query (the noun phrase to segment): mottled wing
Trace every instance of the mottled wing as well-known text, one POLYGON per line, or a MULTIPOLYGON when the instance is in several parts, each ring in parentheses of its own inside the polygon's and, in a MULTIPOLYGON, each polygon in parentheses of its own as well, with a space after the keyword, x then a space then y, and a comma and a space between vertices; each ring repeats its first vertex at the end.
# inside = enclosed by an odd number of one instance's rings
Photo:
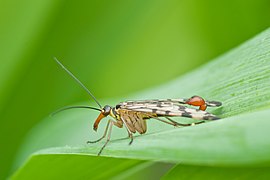
MULTIPOLYGON (((120 103, 120 104, 133 105, 138 104, 142 104, 146 102, 149 103, 154 104, 167 103, 182 104, 186 104, 186 103, 188 99, 189 98, 178 98, 176 99, 160 99, 144 100, 132 101, 128 101, 120 103)), ((213 101, 205 100, 206 105, 209 107, 218 107, 222 105, 222 103, 218 101, 213 101)))
POLYGON ((210 113, 196 109, 188 108, 172 101, 154 100, 149 100, 145 101, 129 101, 120 103, 115 107, 119 107, 121 109, 132 110, 130 111, 149 113, 155 114, 158 116, 179 116, 191 118, 201 120, 214 120, 219 119, 218 117, 210 113))

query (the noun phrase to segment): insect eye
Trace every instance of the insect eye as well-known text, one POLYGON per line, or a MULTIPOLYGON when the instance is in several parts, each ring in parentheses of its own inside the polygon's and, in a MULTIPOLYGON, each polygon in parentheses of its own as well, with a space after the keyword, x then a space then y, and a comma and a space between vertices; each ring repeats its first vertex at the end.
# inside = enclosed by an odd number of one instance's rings
POLYGON ((104 113, 104 115, 109 115, 111 108, 111 107, 107 105, 102 109, 102 113, 104 113))

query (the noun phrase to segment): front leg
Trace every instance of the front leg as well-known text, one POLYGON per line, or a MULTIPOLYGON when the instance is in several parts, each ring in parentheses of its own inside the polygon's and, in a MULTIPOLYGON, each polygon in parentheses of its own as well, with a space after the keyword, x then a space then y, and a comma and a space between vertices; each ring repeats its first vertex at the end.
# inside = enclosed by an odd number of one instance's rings
POLYGON ((106 137, 108 129, 111 123, 113 124, 111 125, 114 125, 120 128, 122 128, 123 125, 117 121, 118 122, 116 122, 112 120, 108 120, 108 122, 105 129, 104 133, 102 137, 96 140, 92 141, 87 141, 87 143, 96 143, 100 141, 106 137))
POLYGON ((100 150, 98 154, 98 156, 100 155, 103 150, 110 140, 112 131, 112 126, 114 125, 120 128, 122 128, 123 125, 117 121, 118 122, 116 122, 112 120, 108 120, 108 122, 106 128, 102 137, 94 141, 87 141, 87 143, 94 143, 98 142, 106 137, 107 133, 108 132, 108 134, 107 139, 105 143, 100 150), (109 130, 109 133, 108 131, 109 130))

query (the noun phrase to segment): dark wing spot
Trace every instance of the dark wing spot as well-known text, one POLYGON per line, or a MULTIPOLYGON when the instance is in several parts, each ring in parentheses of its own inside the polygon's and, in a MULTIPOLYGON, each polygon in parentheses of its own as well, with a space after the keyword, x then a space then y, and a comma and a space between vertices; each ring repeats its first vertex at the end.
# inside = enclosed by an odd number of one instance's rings
POLYGON ((152 109, 152 113, 156 113, 157 111, 157 109, 152 109))
POLYGON ((119 104, 118 104, 114 107, 117 109, 119 109, 121 105, 119 104))
POLYGON ((162 103, 160 102, 158 102, 157 105, 157 107, 162 107, 162 103))
POLYGON ((216 120, 221 119, 221 118, 214 116, 214 118, 213 116, 211 120, 216 120))
POLYGON ((213 116, 204 116, 203 119, 206 120, 217 120, 221 118, 214 116, 213 116))
POLYGON ((218 101, 215 102, 216 106, 222 106, 222 102, 216 102, 218 101))
POLYGON ((217 107, 222 105, 222 103, 217 101, 209 101, 209 103, 215 106, 217 106, 217 107))
POLYGON ((170 113, 170 111, 165 111, 165 115, 169 115, 170 113))
POLYGON ((183 112, 182 115, 184 117, 192 118, 191 114, 187 112, 183 112))
POLYGON ((181 111, 186 109, 186 107, 179 105, 178 107, 178 111, 179 109, 181 111))
POLYGON ((203 116, 203 119, 206 120, 211 120, 209 118, 211 117, 208 116, 203 116))

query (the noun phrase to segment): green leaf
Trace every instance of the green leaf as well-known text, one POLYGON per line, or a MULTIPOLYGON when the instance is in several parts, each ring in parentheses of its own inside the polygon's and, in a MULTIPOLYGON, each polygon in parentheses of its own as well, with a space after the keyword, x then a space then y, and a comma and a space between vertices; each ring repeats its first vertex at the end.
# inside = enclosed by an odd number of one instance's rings
POLYGON ((99 179, 111 177, 116 175, 122 172, 122 171, 138 165, 144 161, 136 160, 128 160, 112 158, 106 158, 102 157, 102 158, 86 156, 75 155, 69 154, 71 155, 37 155, 33 156, 27 161, 27 165, 18 171, 11 179, 58 179, 55 177, 59 177, 59 179, 67 178, 72 179, 85 179, 85 177, 90 177, 94 179, 99 179), (113 165, 113 166, 106 168, 107 164, 113 165), (47 171, 44 174, 44 169, 47 171), (61 176, 58 175, 61 174, 61 176))
MULTIPOLYGON (((270 110, 256 112, 227 118, 223 120, 191 127, 179 128, 174 128, 170 130, 162 131, 135 137, 134 143, 130 146, 128 146, 129 140, 125 138, 112 141, 105 149, 103 153, 104 156, 123 157, 127 158, 144 159, 159 160, 173 162, 180 162, 190 164, 224 165, 266 164, 270 163, 270 142, 263 139, 268 135, 269 131, 270 122, 268 119, 270 112, 270 110)), ((45 149, 38 152, 44 154, 87 154, 95 156, 104 142, 92 145, 86 145, 77 147, 71 146, 72 147, 66 146, 62 147, 45 149)), ((41 142, 46 142, 42 137, 41 142)))
POLYGON ((170 171, 161 179, 175 179, 176 177, 179 179, 189 179, 193 180, 210 179, 217 179, 222 180, 235 179, 240 180, 245 179, 243 180, 250 179, 269 179, 270 177, 269 167, 238 167, 212 167, 196 166, 178 165, 170 171))
POLYGON ((148 162, 140 160, 136 160, 115 158, 93 157, 86 155, 71 154, 67 155, 57 154, 52 155, 44 154, 35 154, 29 160, 28 158, 27 164, 20 169, 15 173, 11 179, 37 179, 41 180, 54 179, 87 179, 87 177, 94 179, 130 179, 147 178, 147 177, 156 179, 161 177, 172 165, 165 163, 158 163, 148 162), (158 167, 159 171, 154 174, 148 172, 155 171, 158 167), (46 173, 43 173, 45 169, 46 173))
MULTIPOLYGON (((114 104, 129 99, 168 98, 189 97, 195 94, 201 95, 207 99, 223 101, 223 107, 215 109, 209 109, 209 111, 223 118, 221 120, 192 127, 178 128, 174 128, 160 123, 153 120, 149 120, 148 125, 149 131, 146 135, 140 136, 136 136, 133 144, 128 146, 129 141, 126 137, 126 131, 123 129, 113 128, 113 139, 104 150, 102 156, 137 159, 142 160, 154 160, 199 165, 228 165, 226 166, 236 165, 240 166, 247 165, 269 165, 270 159, 270 142, 265 137, 269 137, 270 93, 269 89, 270 81, 270 29, 261 34, 239 47, 220 57, 208 64, 182 77, 164 85, 148 91, 125 98, 111 99, 103 102, 114 104)), ((31 132, 25 142, 18 157, 17 163, 15 167, 22 163, 26 157, 34 156, 30 154, 40 149, 38 153, 46 155, 49 157, 59 153, 65 156, 72 154, 82 154, 94 161, 94 158, 104 142, 88 145, 84 144, 87 140, 97 138, 103 134, 104 126, 106 122, 101 126, 98 133, 89 132, 88 121, 92 121, 99 115, 95 112, 82 110, 67 111, 52 118, 48 118, 31 132)), ((22 173, 24 168, 29 163, 25 163, 22 167, 20 173, 22 173)), ((163 73, 158 71, 157 77, 163 73)), ((179 118, 179 120, 184 121, 187 119, 179 118)), ((33 165, 28 168, 34 167, 35 163, 33 165)), ((169 68, 169 65, 163 68, 169 68)))

